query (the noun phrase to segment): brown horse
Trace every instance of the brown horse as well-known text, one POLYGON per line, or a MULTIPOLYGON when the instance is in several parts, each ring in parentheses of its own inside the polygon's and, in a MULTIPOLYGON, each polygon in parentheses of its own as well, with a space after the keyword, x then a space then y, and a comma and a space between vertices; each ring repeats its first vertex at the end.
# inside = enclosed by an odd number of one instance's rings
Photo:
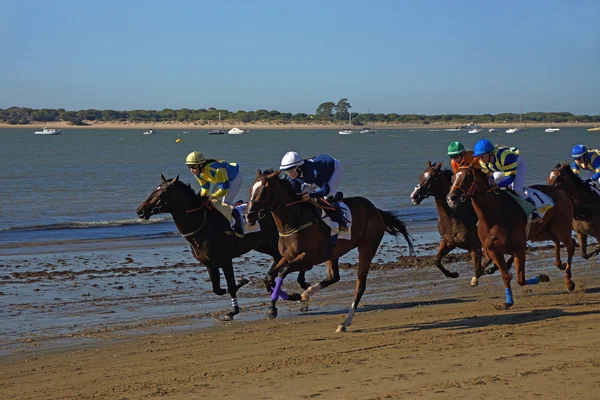
MULTIPOLYGON (((411 194, 411 199, 414 204, 418 205, 425 199, 432 196, 434 197, 438 214, 438 229, 441 239, 435 259, 435 264, 446 277, 456 278, 460 275, 456 272, 450 272, 441 263, 443 257, 457 247, 468 251, 471 255, 475 275, 471 281, 471 286, 477 286, 479 277, 486 273, 482 267, 482 246, 477 231, 477 216, 474 211, 471 203, 465 203, 454 209, 449 207, 446 197, 450 190, 453 171, 448 169, 442 169, 442 162, 434 164, 430 160, 424 172, 420 175, 419 184, 411 194)), ((492 261, 488 259, 487 266, 492 261)))
MULTIPOLYGON (((210 206, 210 202, 207 198, 197 195, 191 186, 180 181, 178 177, 168 180, 161 174, 161 183, 137 209, 137 214, 139 218, 147 220, 153 215, 164 213, 170 213, 180 233, 189 243, 194 257, 200 262, 206 266, 212 284, 213 292, 218 295, 230 294, 233 310, 224 314, 221 320, 230 320, 240 312, 237 299, 237 291, 248 282, 246 278, 236 284, 232 259, 253 250, 272 256, 274 260, 273 266, 277 264, 282 258, 278 250, 278 235, 273 218, 266 218, 261 221, 261 228, 259 232, 247 234, 242 238, 236 237, 231 230, 230 224, 219 211, 210 206), (222 269, 227 283, 227 290, 221 288, 219 269, 222 269)), ((303 275, 299 282, 304 279, 303 275)), ((304 287, 310 286, 305 283, 304 287)))
POLYGON ((259 169, 258 174, 260 181, 256 184, 249 204, 247 219, 252 224, 265 215, 264 209, 270 210, 273 216, 279 232, 279 249, 283 258, 275 268, 277 275, 275 288, 271 296, 271 304, 267 316, 274 319, 277 315, 276 301, 280 298, 284 300, 308 300, 309 296, 330 285, 339 281, 338 258, 357 247, 359 262, 353 303, 346 318, 338 328, 338 332, 344 331, 351 325, 353 317, 366 287, 366 281, 372 260, 386 231, 395 236, 402 234, 409 245, 410 253, 414 253, 412 242, 404 224, 394 213, 377 209, 370 201, 362 197, 344 198, 345 204, 350 208, 352 216, 351 236, 350 240, 339 240, 333 245, 330 235, 330 229, 321 219, 320 211, 310 202, 302 201, 300 196, 295 192, 289 179, 278 171, 265 175, 259 169), (283 280, 289 273, 296 271, 309 271, 314 265, 326 262, 328 273, 326 279, 310 287, 302 294, 287 294, 281 288, 283 280))
POLYGON ((574 290, 575 284, 571 279, 571 264, 574 251, 574 244, 570 234, 573 208, 566 194, 562 191, 546 185, 535 185, 531 187, 551 197, 555 205, 546 212, 541 220, 530 225, 528 233, 528 220, 522 208, 503 191, 490 188, 489 177, 475 164, 467 166, 461 166, 453 179, 453 185, 447 197, 448 204, 455 209, 459 203, 470 200, 478 217, 478 233, 484 249, 501 271, 506 293, 505 304, 497 305, 497 309, 509 309, 514 303, 510 284, 511 278, 503 254, 513 255, 518 285, 529 285, 550 280, 545 274, 525 280, 526 240, 538 241, 553 240, 555 250, 555 265, 562 270, 563 266, 560 257, 560 242, 564 243, 567 249, 568 258, 565 270, 565 284, 569 291, 574 290))
POLYGON ((600 197, 588 184, 581 180, 579 176, 572 171, 570 165, 566 163, 562 164, 558 163, 551 172, 548 178, 548 184, 564 191, 572 202, 574 209, 574 216, 572 227, 577 234, 581 252, 581 256, 586 259, 600 252, 598 248, 591 254, 587 252, 587 236, 592 235, 600 245, 600 197))

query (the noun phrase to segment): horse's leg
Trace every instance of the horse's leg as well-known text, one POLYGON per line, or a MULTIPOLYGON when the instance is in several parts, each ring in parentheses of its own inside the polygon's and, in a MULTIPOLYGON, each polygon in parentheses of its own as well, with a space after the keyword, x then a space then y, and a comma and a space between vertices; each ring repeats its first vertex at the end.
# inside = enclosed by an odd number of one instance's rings
POLYGON ((541 282, 548 282, 549 278, 547 275, 541 274, 533 278, 525 279, 525 267, 526 251, 516 252, 512 258, 514 262, 516 273, 516 278, 517 282, 520 286, 529 285, 533 285, 538 284, 541 282))
POLYGON ((496 265, 500 269, 505 289, 505 303, 495 305, 495 308, 499 310, 508 310, 514 303, 511 287, 510 285, 511 277, 503 254, 488 250, 487 253, 496 265))
POLYGON ((364 245, 358 247, 359 264, 357 273, 357 277, 355 289, 354 298, 346 318, 337 328, 336 332, 345 332, 352 323, 353 317, 366 288, 366 281, 373 257, 374 257, 380 242, 381 238, 376 241, 374 240, 364 245))
POLYGON ((471 281, 471 286, 474 287, 478 286, 478 278, 485 274, 484 269, 481 263, 482 261, 482 252, 480 248, 475 250, 470 250, 475 275, 473 277, 471 281))
POLYGON ((288 294, 282 290, 283 279, 289 274, 291 265, 296 262, 300 262, 306 256, 306 252, 303 252, 295 258, 295 259, 288 263, 286 259, 282 258, 273 269, 273 273, 277 272, 278 276, 275 279, 275 286, 271 294, 271 304, 267 312, 267 318, 272 319, 277 317, 277 312, 276 303, 279 298, 284 300, 288 300, 289 298, 288 294))
POLYGON ((455 278, 459 277, 459 273, 455 272, 450 272, 443 266, 441 262, 442 258, 452 251, 456 247, 442 237, 442 239, 439 245, 437 253, 435 257, 435 264, 445 276, 451 278, 455 278))
POLYGON ((587 234, 577 233, 577 239, 578 239, 582 258, 586 259, 590 258, 590 256, 587 252, 587 234))
POLYGON ((301 271, 298 273, 297 282, 302 289, 307 290, 311 285, 307 282, 305 277, 306 273, 306 271, 301 271))
POLYGON ((572 266, 572 259, 575 251, 575 247, 571 233, 570 229, 563 232, 557 232, 557 237, 558 241, 555 244, 555 253, 559 253, 559 259, 554 263, 559 262, 563 266, 560 262, 560 242, 564 243, 567 251, 567 262, 564 266, 564 274, 565 284, 568 291, 573 291, 575 288, 575 282, 571 280, 572 274, 571 268, 572 266))
POLYGON ((236 284, 234 271, 233 266, 231 260, 225 260, 222 267, 225 278, 227 283, 228 291, 231 297, 232 311, 228 312, 219 318, 224 321, 228 321, 233 320, 233 317, 239 313, 239 307, 237 297, 237 291, 243 286, 248 283, 248 280, 244 279, 237 283, 236 284))
POLYGON ((272 293, 273 288, 275 284, 274 279, 274 270, 280 260, 274 259, 274 260, 269 269, 264 279, 265 286, 268 293, 272 293))
POLYGON ((207 271, 209 275, 211 281, 212 287, 213 292, 218 295, 221 296, 227 293, 227 290, 221 288, 220 283, 220 278, 219 267, 207 266, 207 271))
POLYGON ((326 261, 327 271, 327 279, 323 280, 317 284, 311 286, 301 294, 301 299, 304 301, 308 301, 311 295, 315 294, 322 289, 336 283, 340 280, 338 263, 339 259, 333 259, 326 261))

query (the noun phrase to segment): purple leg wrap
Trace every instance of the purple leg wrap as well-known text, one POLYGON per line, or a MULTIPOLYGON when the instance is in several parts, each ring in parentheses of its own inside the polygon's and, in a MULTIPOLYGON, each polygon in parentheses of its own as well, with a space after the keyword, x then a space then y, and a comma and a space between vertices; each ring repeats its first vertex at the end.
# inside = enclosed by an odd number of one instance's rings
POLYGON ((277 301, 280 297, 284 298, 280 295, 284 294, 286 297, 284 300, 288 298, 286 293, 281 290, 281 287, 283 282, 283 278, 279 277, 278 276, 275 280, 275 287, 272 292, 271 295, 271 301, 277 301))

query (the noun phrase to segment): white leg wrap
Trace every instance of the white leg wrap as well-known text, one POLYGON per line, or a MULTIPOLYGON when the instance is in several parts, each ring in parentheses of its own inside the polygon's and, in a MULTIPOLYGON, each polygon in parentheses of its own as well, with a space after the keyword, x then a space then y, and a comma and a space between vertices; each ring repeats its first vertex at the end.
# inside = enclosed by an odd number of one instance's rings
POLYGON ((322 289, 323 289, 323 286, 319 283, 311 286, 305 291, 301 294, 303 302, 304 301, 308 301, 311 294, 313 295, 315 294, 322 289))

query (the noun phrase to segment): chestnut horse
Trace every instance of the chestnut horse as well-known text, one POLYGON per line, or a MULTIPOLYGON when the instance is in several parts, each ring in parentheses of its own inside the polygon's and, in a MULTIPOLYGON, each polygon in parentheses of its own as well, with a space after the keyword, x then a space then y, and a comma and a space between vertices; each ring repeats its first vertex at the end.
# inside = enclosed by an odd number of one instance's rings
MULTIPOLYGON (((184 183, 177 178, 167 180, 161 173, 161 183, 137 209, 137 214, 139 218, 147 220, 153 215, 164 213, 170 213, 180 233, 189 243, 194 257, 200 262, 206 266, 212 284, 213 292, 219 296, 230 293, 233 311, 223 313, 222 320, 232 320, 239 312, 237 297, 237 291, 248 282, 246 278, 236 284, 232 259, 253 250, 273 256, 275 266, 282 258, 277 248, 278 236, 273 218, 266 218, 261 221, 261 231, 254 233, 246 234, 243 238, 239 238, 232 233, 230 224, 222 214, 211 206, 208 198, 197 195, 190 185, 184 183), (219 269, 222 269, 227 283, 227 290, 221 288, 219 269)), ((303 274, 298 278, 299 282, 305 278, 303 274)), ((304 283, 306 289, 309 285, 304 283)))
MULTIPOLYGON (((471 281, 471 286, 477 286, 479 277, 486 273, 482 265, 482 246, 477 231, 477 216, 474 211, 471 203, 464 203, 456 209, 450 208, 445 198, 450 190, 453 171, 448 169, 442 169, 442 162, 433 164, 429 160, 427 167, 419 178, 419 183, 410 196, 413 204, 418 205, 425 199, 432 196, 434 197, 438 214, 438 229, 441 239, 435 259, 435 264, 446 277, 456 278, 460 275, 456 272, 449 272, 442 264, 442 258, 458 247, 470 252, 475 275, 471 281)), ((486 265, 492 263, 490 258, 486 265)))
POLYGON ((568 163, 562 164, 558 163, 549 175, 548 180, 549 185, 563 190, 572 202, 574 209, 574 218, 572 224, 572 228, 577 234, 582 257, 586 259, 600 252, 598 248, 591 254, 587 252, 587 236, 592 235, 600 245, 600 197, 588 184, 581 180, 579 176, 574 173, 568 163))
POLYGON ((271 296, 271 304, 267 316, 274 319, 277 315, 276 301, 280 298, 284 300, 308 300, 310 295, 339 281, 338 258, 357 247, 359 263, 353 303, 346 318, 338 327, 337 332, 343 332, 351 325, 353 317, 366 287, 366 279, 373 259, 385 232, 397 236, 402 234, 407 242, 411 253, 414 254, 413 245, 404 223, 392 212, 378 210, 368 199, 361 197, 344 198, 344 203, 350 208, 352 216, 351 235, 350 240, 338 240, 336 244, 332 244, 329 227, 321 220, 321 211, 310 202, 302 200, 300 195, 296 193, 289 179, 278 171, 264 175, 259 169, 258 176, 260 180, 255 185, 248 208, 247 221, 252 224, 267 214, 264 210, 271 211, 279 232, 279 249, 283 257, 274 270, 278 275, 275 287, 271 296), (328 273, 326 279, 310 287, 301 294, 287 294, 282 289, 283 279, 290 273, 296 271, 309 271, 314 265, 326 262, 328 273))
POLYGON ((447 197, 448 204, 455 209, 462 202, 470 200, 478 217, 478 234, 483 246, 484 250, 500 269, 504 283, 506 295, 506 302, 495 307, 499 309, 509 309, 514 303, 510 284, 511 278, 503 254, 513 255, 516 272, 516 277, 518 285, 531 285, 550 280, 545 274, 525 280, 526 240, 538 241, 553 240, 555 252, 555 265, 562 270, 563 266, 560 257, 560 242, 564 243, 567 250, 568 257, 564 275, 566 288, 570 291, 574 290, 575 284, 571 279, 571 264, 574 251, 574 244, 571 235, 571 223, 573 216, 573 208, 566 194, 562 191, 546 185, 534 185, 530 187, 538 190, 551 197, 555 205, 546 212, 541 220, 530 225, 528 233, 528 219, 523 210, 508 194, 501 190, 495 190, 489 186, 489 176, 481 170, 477 164, 461 166, 453 179, 453 185, 447 197))

